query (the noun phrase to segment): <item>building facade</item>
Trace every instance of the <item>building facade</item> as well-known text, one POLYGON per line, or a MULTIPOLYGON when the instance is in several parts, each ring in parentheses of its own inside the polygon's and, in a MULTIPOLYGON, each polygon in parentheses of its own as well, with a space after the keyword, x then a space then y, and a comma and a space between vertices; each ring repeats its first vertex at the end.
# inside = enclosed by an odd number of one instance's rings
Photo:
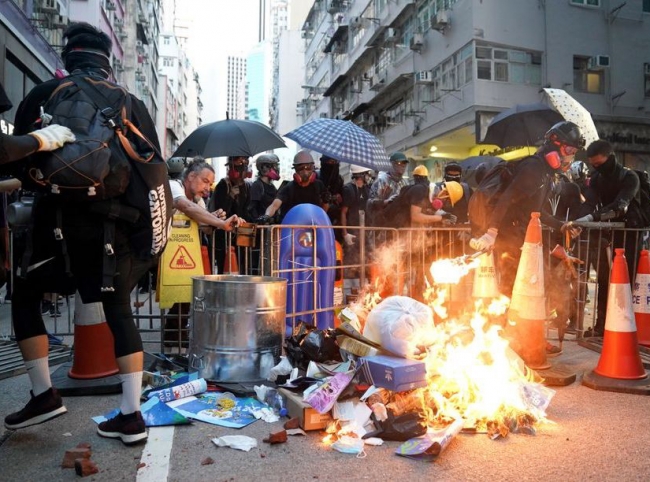
POLYGON ((605 0, 569 0, 565 1, 513 0, 486 2, 478 0, 321 0, 313 3, 302 29, 306 68, 303 93, 297 111, 302 122, 322 116, 352 120, 379 137, 387 151, 406 151, 410 158, 434 164, 433 160, 463 159, 481 153, 502 154, 493 146, 480 145, 487 126, 496 113, 518 104, 544 101, 542 87, 563 88, 591 112, 601 137, 612 141, 621 158, 630 166, 648 165, 650 150, 649 128, 650 96, 650 2, 639 0, 620 2, 605 0))
POLYGON ((248 104, 247 99, 248 95, 246 82, 247 76, 247 66, 246 59, 240 56, 230 55, 227 59, 227 82, 226 105, 228 116, 235 119, 245 119, 248 111, 248 104))

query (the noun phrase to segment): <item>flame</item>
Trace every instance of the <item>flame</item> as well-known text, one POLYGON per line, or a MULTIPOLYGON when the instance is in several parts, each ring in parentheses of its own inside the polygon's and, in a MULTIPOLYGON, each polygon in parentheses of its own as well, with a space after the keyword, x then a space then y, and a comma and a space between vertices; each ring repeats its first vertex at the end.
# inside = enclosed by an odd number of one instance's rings
MULTIPOLYGON (((414 410, 425 411, 428 427, 445 426, 455 420, 463 420, 466 427, 487 432, 492 438, 503 437, 513 431, 532 433, 536 425, 547 422, 545 411, 554 392, 543 386, 525 366, 522 360, 511 350, 503 332, 505 316, 510 300, 505 296, 485 302, 469 303, 468 310, 454 318, 448 318, 446 304, 450 285, 457 283, 479 265, 478 259, 467 263, 465 257, 453 259, 442 259, 432 263, 430 270, 436 284, 426 289, 424 299, 440 319, 440 323, 420 331, 412 339, 412 353, 420 353, 427 370, 427 387, 404 393, 394 393, 386 405, 395 415, 414 410)), ((376 285, 358 302, 367 313, 378 303, 376 285)))

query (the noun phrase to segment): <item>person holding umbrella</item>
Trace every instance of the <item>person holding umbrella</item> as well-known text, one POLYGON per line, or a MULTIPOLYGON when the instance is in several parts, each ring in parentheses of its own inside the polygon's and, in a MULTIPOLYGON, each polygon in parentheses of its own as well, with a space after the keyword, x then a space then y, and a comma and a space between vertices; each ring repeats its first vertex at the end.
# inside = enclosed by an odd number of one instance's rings
POLYGON ((276 213, 280 210, 282 219, 290 209, 299 204, 307 203, 322 207, 326 212, 329 206, 324 199, 326 188, 322 181, 318 180, 315 169, 315 163, 313 157, 308 149, 301 149, 294 157, 293 167, 295 171, 292 180, 278 192, 278 194, 274 201, 267 208, 264 215, 255 221, 259 224, 268 224, 276 213))

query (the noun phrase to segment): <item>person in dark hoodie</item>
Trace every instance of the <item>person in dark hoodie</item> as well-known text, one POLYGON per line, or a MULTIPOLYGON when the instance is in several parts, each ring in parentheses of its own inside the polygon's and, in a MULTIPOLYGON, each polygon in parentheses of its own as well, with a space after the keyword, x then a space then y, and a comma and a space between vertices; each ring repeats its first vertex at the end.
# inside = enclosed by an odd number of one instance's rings
POLYGON ((534 155, 524 158, 516 167, 513 177, 501 195, 488 221, 489 228, 481 237, 470 240, 470 246, 477 251, 495 249, 497 266, 500 276, 500 291, 507 296, 511 296, 526 231, 532 212, 541 212, 541 222, 554 229, 562 229, 563 222, 549 214, 544 207, 550 197, 555 172, 559 170, 566 172, 573 161, 577 151, 584 147, 585 142, 577 125, 570 122, 564 121, 554 125, 545 135, 545 142, 534 155))
MULTIPOLYGON (((330 220, 333 226, 337 226, 341 225, 341 209, 343 201, 343 193, 344 181, 342 177, 339 173, 340 163, 337 159, 324 155, 320 159, 321 167, 317 174, 317 178, 321 180, 325 186, 324 200, 329 206, 327 213, 330 220)), ((342 230, 336 229, 335 234, 336 240, 343 245, 343 234, 342 230)))
MULTIPOLYGON (((116 220, 113 248, 116 266, 112 291, 102 290, 104 239, 104 218, 90 210, 89 203, 74 203, 57 199, 47 193, 36 199, 32 214, 33 226, 33 251, 30 257, 31 268, 23 278, 16 273, 12 296, 12 316, 16 336, 32 387, 30 400, 24 408, 4 418, 5 427, 14 430, 45 422, 67 412, 60 395, 51 383, 48 360, 48 338, 39 307, 44 292, 56 292, 70 294, 78 290, 84 302, 102 302, 108 325, 113 335, 115 352, 122 389, 120 412, 113 418, 99 424, 97 431, 100 436, 120 439, 127 445, 143 442, 148 436, 140 410, 143 362, 142 340, 133 319, 130 295, 138 280, 151 265, 151 260, 141 260, 134 255, 129 242, 127 225, 116 220), (55 236, 55 227, 60 227, 62 238, 55 236), (65 247, 59 242, 65 238, 65 247)), ((66 43, 61 54, 66 70, 72 74, 79 73, 101 81, 111 78, 110 57, 112 42, 106 34, 88 23, 77 22, 69 25, 62 35, 66 43)), ((52 79, 33 88, 18 108, 15 123, 15 133, 21 135, 33 131, 40 116, 40 109, 62 80, 52 79)), ((155 146, 159 147, 155 126, 143 103, 131 95, 132 112, 129 119, 155 146)))
MULTIPOLYGON (((605 140, 596 140, 587 147, 587 160, 595 171, 585 192, 585 202, 582 206, 582 216, 575 220, 576 223, 598 221, 624 222, 626 228, 647 228, 643 220, 639 196, 640 181, 635 171, 626 168, 617 161, 611 144, 605 140)), ((642 244, 639 231, 615 232, 601 244, 604 250, 611 250, 624 247, 630 279, 633 283, 642 244)), ((585 336, 603 336, 605 324, 609 279, 609 266, 607 252, 601 252, 599 257, 597 251, 589 254, 598 258, 598 295, 596 324, 592 329, 585 332, 585 336)), ((571 226, 573 222, 566 225, 571 226)))

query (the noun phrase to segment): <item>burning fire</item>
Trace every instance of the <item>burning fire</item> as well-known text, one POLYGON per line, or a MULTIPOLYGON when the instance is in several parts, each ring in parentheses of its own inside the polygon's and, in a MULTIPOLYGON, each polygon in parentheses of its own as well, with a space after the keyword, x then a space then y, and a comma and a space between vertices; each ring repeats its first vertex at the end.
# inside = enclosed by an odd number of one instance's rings
MULTIPOLYGON (((448 320, 445 305, 449 292, 438 284, 456 284, 480 264, 477 258, 466 264, 466 258, 438 260, 432 264, 430 270, 436 284, 428 289, 424 296, 428 304, 444 322, 435 325, 432 320, 431 327, 418 333, 411 341, 425 363, 427 371, 427 387, 407 392, 391 394, 386 406, 396 415, 414 409, 425 412, 428 428, 447 426, 455 420, 463 420, 465 428, 488 433, 493 438, 504 437, 511 432, 535 433, 535 426, 547 421, 545 412, 554 392, 540 384, 535 375, 526 368, 523 362, 510 348, 507 340, 503 335, 505 316, 510 300, 506 297, 491 300, 486 307, 481 301, 471 304, 466 312, 448 320)), ((381 300, 374 286, 359 298, 354 309, 362 320, 381 300)))

